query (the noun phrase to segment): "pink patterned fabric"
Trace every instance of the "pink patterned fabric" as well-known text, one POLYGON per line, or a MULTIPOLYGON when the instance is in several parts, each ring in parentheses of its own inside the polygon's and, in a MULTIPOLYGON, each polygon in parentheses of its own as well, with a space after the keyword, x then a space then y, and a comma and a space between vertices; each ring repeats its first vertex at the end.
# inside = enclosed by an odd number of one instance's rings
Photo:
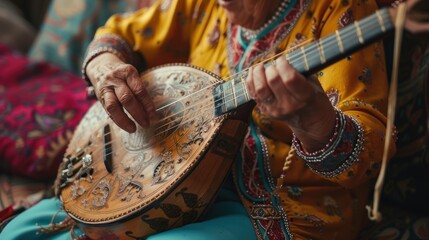
POLYGON ((75 128, 84 114, 92 103, 86 99, 85 84, 81 78, 52 65, 43 62, 35 63, 29 60, 25 56, 19 55, 0 45, 0 169, 1 173, 24 176, 34 179, 52 180, 56 175, 58 166, 63 156, 62 156, 75 128))

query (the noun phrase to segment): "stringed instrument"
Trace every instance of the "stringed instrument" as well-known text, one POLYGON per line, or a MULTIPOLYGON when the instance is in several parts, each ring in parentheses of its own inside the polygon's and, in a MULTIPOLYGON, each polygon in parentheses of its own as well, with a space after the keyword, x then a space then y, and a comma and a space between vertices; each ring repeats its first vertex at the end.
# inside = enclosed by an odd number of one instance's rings
MULTIPOLYGON (((243 121, 231 118, 229 113, 252 101, 244 84, 247 74, 247 70, 236 75, 233 80, 225 82, 218 76, 200 68, 185 64, 171 64, 150 69, 140 75, 156 106, 160 121, 149 129, 138 128, 135 133, 130 134, 121 129, 110 119, 100 103, 95 103, 86 114, 77 128, 67 150, 57 178, 57 191, 66 212, 86 235, 92 239, 104 239, 111 236, 121 239, 143 239, 148 235, 194 222, 201 216, 214 199, 230 170, 247 130, 247 124, 243 121)), ((381 9, 374 14, 317 41, 289 53, 286 58, 302 74, 309 75, 367 45, 393 31, 396 12, 392 9, 381 9)))

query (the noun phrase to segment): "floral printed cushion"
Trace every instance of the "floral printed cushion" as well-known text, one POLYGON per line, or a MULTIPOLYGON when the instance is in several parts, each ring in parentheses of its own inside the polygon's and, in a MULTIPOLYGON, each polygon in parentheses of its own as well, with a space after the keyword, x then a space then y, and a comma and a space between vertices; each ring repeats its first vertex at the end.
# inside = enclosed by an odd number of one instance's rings
POLYGON ((32 179, 51 179, 55 178, 59 164, 75 128, 91 104, 86 98, 85 83, 80 77, 45 62, 33 63, 27 57, 11 51, 6 47, 0 44, 0 168, 0 172, 16 176, 23 176, 32 179))
POLYGON ((53 0, 49 8, 38 37, 30 50, 29 55, 32 59, 48 61, 79 75, 86 49, 92 39, 97 28, 103 25, 112 14, 132 11, 144 7, 149 6, 153 0, 102 0, 98 1, 90 0, 53 0))

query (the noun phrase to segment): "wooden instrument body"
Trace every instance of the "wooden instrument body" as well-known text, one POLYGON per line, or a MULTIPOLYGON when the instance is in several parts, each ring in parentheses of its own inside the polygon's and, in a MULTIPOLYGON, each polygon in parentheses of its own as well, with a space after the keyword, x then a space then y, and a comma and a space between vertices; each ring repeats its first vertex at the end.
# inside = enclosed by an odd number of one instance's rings
POLYGON ((244 122, 214 116, 214 101, 212 88, 222 81, 214 75, 201 69, 185 65, 176 64, 153 69, 145 73, 141 77, 159 111, 159 123, 149 129, 140 128, 134 133, 130 134, 120 129, 113 123, 99 103, 94 104, 80 123, 69 145, 59 174, 60 196, 64 209, 90 239, 103 239, 114 236, 120 239, 138 239, 157 232, 162 231, 196 221, 212 201, 228 173, 244 136, 247 126, 244 122), (111 174, 106 168, 104 161, 111 161, 111 174))
MULTIPOLYGON (((68 148, 57 179, 57 192, 60 196, 65 210, 90 239, 142 239, 151 234, 193 222, 198 219, 213 199, 229 171, 246 131, 247 126, 244 122, 223 117, 214 117, 230 111, 251 100, 245 86, 247 71, 238 74, 233 80, 223 83, 220 78, 206 71, 187 65, 176 64, 159 67, 142 74, 142 79, 156 105, 160 110, 160 124, 147 130, 138 129, 136 133, 129 134, 118 128, 110 119, 100 104, 95 104, 86 115, 78 127, 68 148), (220 108, 216 106, 218 101, 223 101, 220 108)), ((296 70, 304 75, 309 75, 353 52, 392 32, 394 28, 392 21, 397 14, 393 9, 383 9, 370 16, 347 26, 334 33, 289 53, 285 57, 296 70)), ((429 31, 428 24, 415 25, 408 21, 408 25, 413 26, 416 31, 429 31)), ((420 6, 427 8, 427 1, 420 1, 420 6)), ((419 1, 409 0, 410 7, 419 1)))

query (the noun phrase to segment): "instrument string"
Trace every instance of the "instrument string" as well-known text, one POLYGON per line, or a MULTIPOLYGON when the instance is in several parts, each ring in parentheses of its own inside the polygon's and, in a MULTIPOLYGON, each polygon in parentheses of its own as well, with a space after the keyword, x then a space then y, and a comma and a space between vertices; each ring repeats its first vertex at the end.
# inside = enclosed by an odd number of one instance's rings
MULTIPOLYGON (((322 45, 325 50, 338 44, 334 35, 332 34, 316 41, 311 39, 310 39, 297 45, 292 48, 287 49, 245 69, 241 72, 235 73, 225 78, 225 82, 236 79, 243 74, 247 73, 251 68, 259 64, 269 63, 274 59, 285 56, 286 58, 292 66, 300 66, 296 64, 304 64, 305 57, 308 63, 308 60, 316 58, 316 61, 320 59, 319 48, 317 44, 317 41, 323 41, 332 40, 322 45), (306 50, 305 48, 306 55, 300 54, 294 50, 306 45, 306 50), (308 42, 312 42, 313 44, 307 45, 308 42)), ((166 133, 182 125, 191 123, 202 116, 199 113, 212 109, 219 101, 226 102, 235 100, 231 97, 235 93, 230 93, 221 97, 217 100, 213 101, 210 99, 205 99, 202 101, 197 101, 192 104, 181 111, 175 112, 173 114, 164 116, 162 119, 158 120, 161 124, 152 131, 157 132, 153 137, 157 137, 166 133), (191 109, 196 109, 196 114, 189 113, 194 117, 189 118, 184 121, 179 121, 180 123, 170 126, 171 122, 171 118, 184 114, 191 109)), ((167 104, 156 109, 156 112, 159 112, 166 108, 190 98, 206 91, 218 85, 220 83, 212 83, 192 93, 167 104)), ((369 32, 381 27, 368 21, 361 23, 360 27, 369 32)), ((348 39, 355 36, 356 31, 352 28, 347 31, 341 32, 342 39, 348 39)), ((244 81, 239 78, 239 84, 242 84, 246 87, 245 81, 244 81)), ((236 96, 236 98, 245 96, 245 93, 236 96)), ((112 140, 107 143, 112 143, 117 140, 112 140)), ((212 120, 216 118, 214 115, 213 118, 207 120, 212 120)))
MULTIPOLYGON (((262 64, 272 62, 273 59, 284 56, 293 66, 297 63, 302 63, 303 65, 305 58, 309 62, 314 62, 320 60, 319 47, 316 40, 311 39, 306 40, 308 41, 304 41, 290 49, 287 49, 281 52, 247 68, 240 72, 231 75, 226 77, 225 81, 236 79, 238 79, 243 82, 239 76, 245 74, 253 67, 259 64, 262 64), (295 55, 291 56, 284 53, 289 53, 293 54, 296 53, 295 50, 304 46, 306 47, 306 55, 300 54, 295 55), (316 43, 307 45, 309 42, 316 43)), ((200 92, 216 86, 219 83, 214 83, 203 88, 195 92, 174 101, 157 109, 156 111, 161 110, 178 102, 180 102, 187 98, 200 92)), ((323 41, 332 40, 324 44, 320 45, 325 49, 335 46, 339 46, 336 37, 336 35, 330 35, 317 41, 323 41)), ((374 24, 370 21, 365 21, 360 23, 360 27, 368 32, 375 30, 381 26, 374 24)), ((357 33, 353 27, 342 33, 342 38, 347 39, 354 36, 357 33)), ((172 116, 166 116, 165 120, 168 119, 172 116)), ((224 98, 222 98, 217 101, 224 101, 224 98)), ((231 94, 226 97, 231 98, 231 94)), ((237 96, 241 97, 244 95, 239 95, 237 96)), ((181 114, 180 112, 175 114, 181 114)), ((161 121, 165 119, 161 119, 161 121)))
MULTIPOLYGON (((317 44, 313 44, 309 45, 307 51, 309 58, 307 56, 307 60, 317 58, 316 61, 321 56, 318 54, 311 54, 319 51, 317 44)), ((273 56, 269 58, 258 64, 265 63, 269 62, 278 57, 283 55, 285 52, 289 52, 292 50, 288 49, 273 56)), ((233 93, 227 93, 229 94, 213 102, 215 104, 219 103, 216 101, 225 101, 227 98, 226 102, 235 100, 230 96, 233 96, 233 93)), ((241 72, 231 75, 225 78, 227 80, 237 79, 235 78, 240 75, 250 70, 249 69, 254 66, 247 68, 241 72)), ((301 61, 304 57, 301 55, 287 59, 291 62, 301 61)), ((159 120, 160 121, 168 120, 176 115, 182 114, 182 112, 176 112, 171 115, 169 115, 164 118, 159 120)), ((207 102, 209 102, 209 107, 213 106, 209 99, 208 101, 198 102, 189 107, 194 107, 199 105, 203 105, 207 102)), ((175 103, 182 101, 187 98, 195 94, 195 93, 190 94, 192 95, 188 95, 169 104, 170 106, 175 103)), ((377 25, 372 24, 368 26, 364 25, 365 29, 372 28, 377 28, 377 25)), ((349 37, 355 33, 354 31, 350 31, 343 35, 349 37)), ((329 47, 338 43, 336 42, 334 43, 330 42, 324 47, 329 47)), ((210 85, 196 92, 203 91, 214 86, 210 85)), ((295 49, 307 44, 304 42, 299 45, 294 47, 295 49)), ((164 105, 156 110, 158 111, 168 106, 164 105)), ((239 78, 241 84, 245 85, 244 81, 239 78)), ((242 97, 246 94, 240 94, 242 95, 237 95, 237 98, 242 97)), ((164 126, 159 127, 163 128, 164 126)), ((312 41, 311 39, 308 41, 312 41)))
MULTIPOLYGON (((217 104, 219 100, 220 101, 224 101, 226 105, 229 102, 234 101, 232 93, 228 93, 217 100, 213 101, 210 99, 205 99, 202 101, 192 101, 193 104, 186 107, 186 109, 182 111, 177 111, 170 115, 166 115, 161 119, 158 120, 159 123, 166 122, 161 125, 156 127, 153 131, 157 133, 152 137, 158 137, 182 125, 188 124, 196 120, 201 117, 200 113, 209 110, 213 110, 213 106, 217 104), (190 113, 188 114, 194 117, 188 118, 184 121, 179 121, 181 123, 170 126, 171 122, 171 118, 173 118, 183 114, 191 108, 196 109, 196 114, 190 113)), ((160 111, 172 106, 200 93, 205 94, 207 90, 218 85, 220 83, 215 83, 207 86, 181 98, 170 103, 164 105, 156 109, 156 112, 160 112, 160 111)), ((274 55, 269 58, 265 59, 257 64, 262 64, 267 63, 272 60, 280 56, 283 56, 285 52, 289 52, 306 44, 312 40, 310 39, 302 42, 291 49, 288 49, 274 55)), ((238 76, 249 70, 251 67, 256 65, 256 64, 249 67, 238 73, 233 74, 225 78, 225 82, 232 80, 238 76)), ((104 143, 109 144, 114 143, 119 140, 112 139, 111 141, 104 143)), ((92 153, 98 153, 104 150, 101 146, 100 148, 92 153)), ((240 80, 239 84, 245 84, 245 81, 240 80)), ((241 97, 246 96, 245 94, 241 94, 236 97, 241 97)), ((212 120, 216 118, 214 115, 212 119, 207 119, 208 121, 212 120)), ((98 130, 102 129, 104 127, 100 127, 98 130)), ((103 134, 102 137, 103 137, 107 134, 103 134)))

